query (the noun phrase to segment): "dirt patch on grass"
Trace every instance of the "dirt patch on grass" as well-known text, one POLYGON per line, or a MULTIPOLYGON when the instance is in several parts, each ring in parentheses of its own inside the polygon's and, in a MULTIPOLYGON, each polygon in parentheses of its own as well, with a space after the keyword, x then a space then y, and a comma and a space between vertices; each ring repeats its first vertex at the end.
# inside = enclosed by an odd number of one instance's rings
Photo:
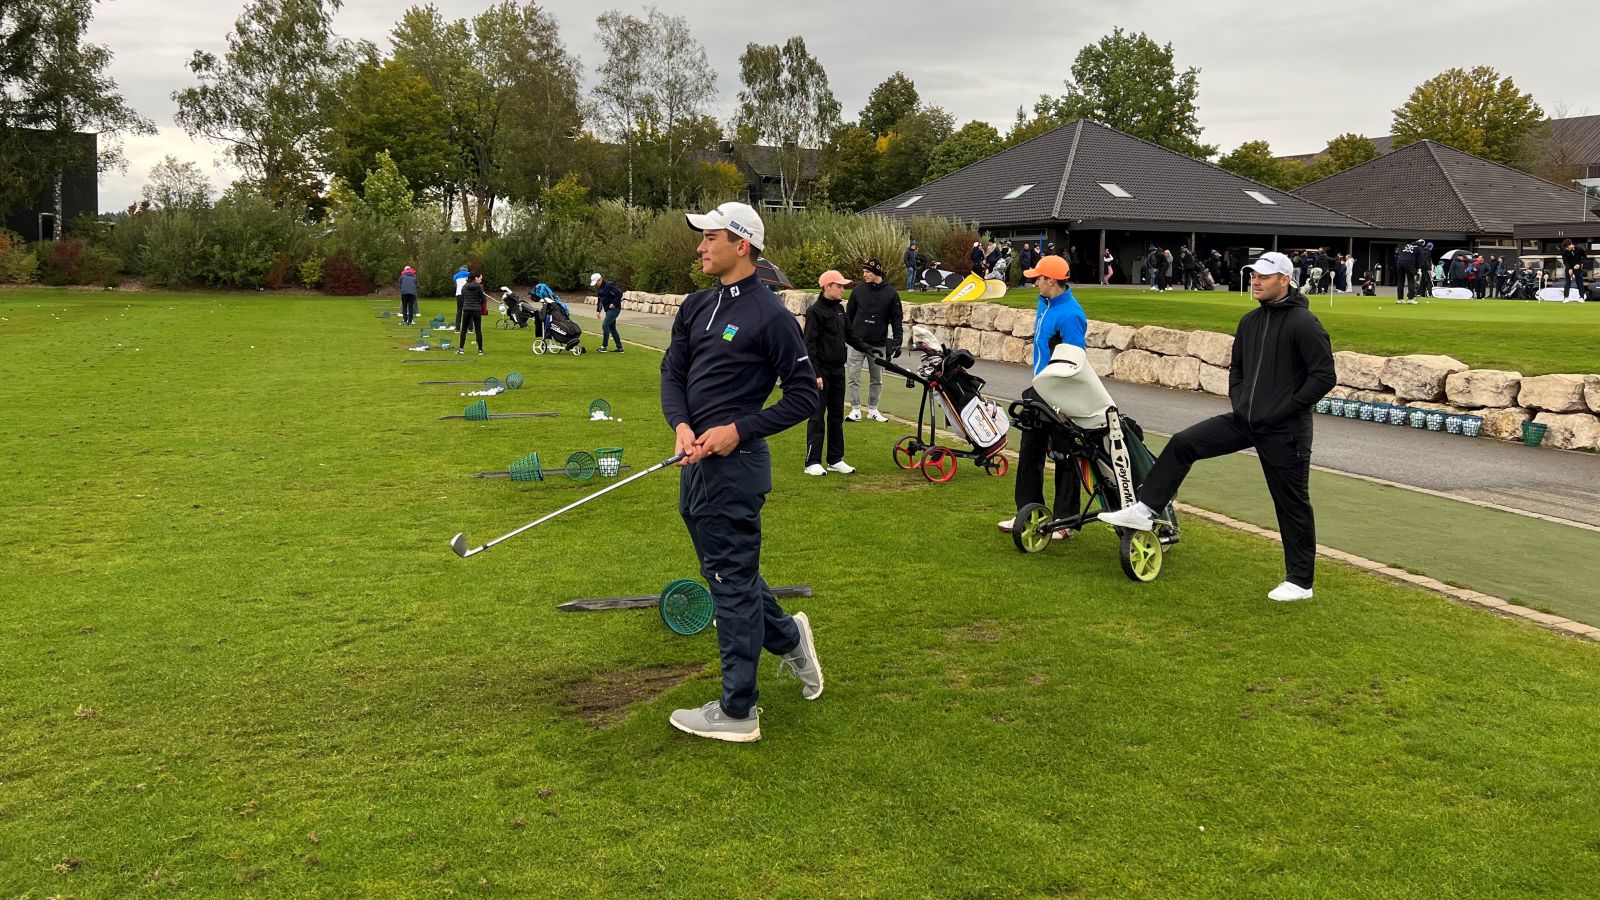
POLYGON ((929 483, 918 474, 910 472, 895 475, 875 476, 852 475, 845 478, 841 489, 848 492, 888 493, 912 491, 927 487, 929 483))
POLYGON ((563 686, 564 700, 569 712, 596 729, 606 727, 622 720, 629 705, 658 697, 689 678, 705 670, 705 663, 651 667, 605 673, 591 678, 569 682, 563 686))
POLYGON ((998 643, 1010 635, 1015 629, 991 620, 979 620, 960 627, 948 629, 944 632, 946 640, 952 643, 972 643, 989 644, 998 643))

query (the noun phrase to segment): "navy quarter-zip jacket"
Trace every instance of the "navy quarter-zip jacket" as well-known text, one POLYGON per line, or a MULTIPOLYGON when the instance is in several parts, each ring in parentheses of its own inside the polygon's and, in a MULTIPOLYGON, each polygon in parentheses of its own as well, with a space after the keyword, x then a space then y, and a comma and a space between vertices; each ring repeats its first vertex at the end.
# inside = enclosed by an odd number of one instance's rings
POLYGON ((819 391, 799 326, 780 300, 755 274, 736 283, 716 286, 687 296, 674 320, 670 345, 661 365, 661 404, 667 423, 672 427, 687 423, 698 435, 709 428, 730 423, 736 425, 741 443, 776 434, 811 418, 819 402, 819 391), (771 407, 762 408, 776 381, 782 388, 782 398, 771 407))

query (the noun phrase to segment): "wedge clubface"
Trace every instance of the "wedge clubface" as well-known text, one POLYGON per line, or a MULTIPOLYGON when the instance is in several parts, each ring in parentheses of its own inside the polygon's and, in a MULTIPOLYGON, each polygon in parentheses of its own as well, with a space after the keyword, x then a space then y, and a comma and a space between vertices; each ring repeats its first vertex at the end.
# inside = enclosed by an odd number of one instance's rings
POLYGON ((459 533, 451 539, 450 546, 458 557, 465 558, 472 556, 537 526, 545 522, 638 479, 679 462, 685 454, 681 454, 665 459, 638 473, 616 482, 596 492, 513 531, 494 539, 479 547, 469 549, 464 533, 459 533))

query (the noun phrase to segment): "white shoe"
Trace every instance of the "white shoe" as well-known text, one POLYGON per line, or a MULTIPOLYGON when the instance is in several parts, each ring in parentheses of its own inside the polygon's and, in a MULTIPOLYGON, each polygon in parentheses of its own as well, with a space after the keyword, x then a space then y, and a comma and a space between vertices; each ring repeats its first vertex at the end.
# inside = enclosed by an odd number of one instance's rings
POLYGON ((1312 589, 1301 587, 1290 582, 1285 581, 1271 591, 1268 595, 1270 600, 1282 602, 1292 602, 1312 599, 1313 595, 1312 589))
POLYGON ((845 420, 855 422, 861 421, 862 415, 860 409, 856 407, 852 407, 851 411, 845 416, 845 420))
POLYGON ((866 417, 871 420, 885 423, 889 421, 877 408, 872 408, 867 411, 866 417))
POLYGON ((1014 518, 1008 518, 998 521, 997 526, 998 530, 1004 533, 1012 533, 1014 530, 1014 518))
POLYGON ((823 476, 827 474, 827 470, 819 463, 815 463, 805 467, 804 474, 811 476, 823 476))
POLYGON ((843 460, 841 460, 827 467, 831 471, 842 474, 849 474, 854 473, 856 469, 843 460))
POLYGON ((1154 520, 1140 511, 1136 506, 1101 513, 1097 517, 1099 521, 1115 526, 1140 531, 1152 531, 1154 526, 1154 520))

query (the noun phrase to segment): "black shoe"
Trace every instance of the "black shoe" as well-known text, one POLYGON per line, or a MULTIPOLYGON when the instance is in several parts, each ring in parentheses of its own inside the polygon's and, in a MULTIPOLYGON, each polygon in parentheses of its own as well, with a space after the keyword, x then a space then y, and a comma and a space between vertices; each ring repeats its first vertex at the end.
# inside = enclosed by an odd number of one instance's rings
POLYGON ((599 347, 597 352, 604 353, 609 352, 605 346, 599 347))

